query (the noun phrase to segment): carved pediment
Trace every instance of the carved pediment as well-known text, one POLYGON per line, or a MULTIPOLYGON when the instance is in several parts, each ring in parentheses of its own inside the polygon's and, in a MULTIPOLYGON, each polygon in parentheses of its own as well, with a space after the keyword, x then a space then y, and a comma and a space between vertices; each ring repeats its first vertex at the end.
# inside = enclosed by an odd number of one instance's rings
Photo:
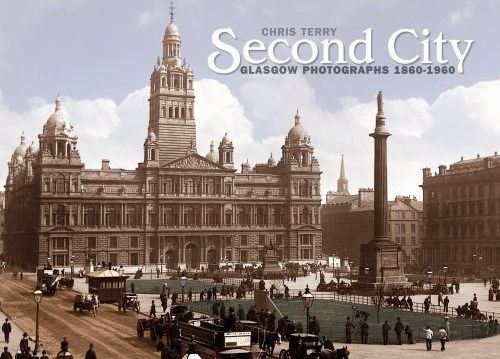
POLYGON ((223 170, 227 171, 227 169, 214 162, 207 160, 206 158, 194 153, 184 157, 162 165, 162 167, 166 168, 185 169, 208 170, 223 170))
POLYGON ((65 232, 73 232, 75 231, 71 228, 67 226, 59 225, 60 226, 55 226, 50 228, 48 231, 49 232, 55 233, 60 232, 58 233, 65 232))

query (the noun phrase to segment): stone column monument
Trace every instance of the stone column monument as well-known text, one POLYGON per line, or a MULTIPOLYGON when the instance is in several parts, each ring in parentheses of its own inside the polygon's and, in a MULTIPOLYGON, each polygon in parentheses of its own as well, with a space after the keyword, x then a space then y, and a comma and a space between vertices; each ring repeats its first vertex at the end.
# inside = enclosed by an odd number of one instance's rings
POLYGON ((388 233, 388 213, 387 190, 387 139, 390 135, 386 128, 385 117, 383 111, 383 103, 382 94, 380 91, 377 97, 378 112, 377 110, 375 131, 369 135, 374 138, 375 146, 374 155, 374 238, 367 243, 361 245, 360 252, 360 264, 358 281, 356 288, 362 290, 372 290, 382 285, 391 286, 405 286, 409 285, 403 271, 403 258, 402 249, 397 245, 390 241, 388 233))

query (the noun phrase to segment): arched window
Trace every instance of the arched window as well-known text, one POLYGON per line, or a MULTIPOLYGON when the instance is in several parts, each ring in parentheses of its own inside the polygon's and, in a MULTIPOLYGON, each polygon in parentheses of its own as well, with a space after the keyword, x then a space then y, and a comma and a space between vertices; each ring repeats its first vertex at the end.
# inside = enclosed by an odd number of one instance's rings
POLYGON ((79 192, 78 184, 78 180, 77 179, 73 179, 72 184, 72 192, 79 192))
POLYGON ((184 119, 185 117, 185 108, 181 108, 181 118, 184 119))
POLYGON ((171 194, 174 193, 174 183, 172 179, 171 178, 167 178, 167 180, 165 182, 165 193, 171 194))
POLYGON ((44 182, 43 191, 45 192, 49 192, 50 190, 50 178, 45 178, 43 184, 44 182))
POLYGON ((188 82, 189 89, 193 89, 192 88, 193 83, 191 79, 188 81, 188 82))
POLYGON ((192 119, 193 117, 193 115, 192 108, 189 108, 188 111, 188 119, 192 119))
POLYGON ((163 87, 167 87, 166 78, 164 77, 162 77, 161 82, 161 86, 163 87))
POLYGON ((231 152, 226 152, 226 161, 224 162, 228 163, 231 163, 231 152))
POLYGON ((205 190, 206 194, 215 194, 215 187, 214 180, 209 178, 209 179, 206 180, 205 187, 206 187, 205 190))
POLYGON ((62 176, 57 177, 54 184, 54 192, 57 193, 66 193, 66 182, 64 176, 60 175, 62 176))
POLYGON ((151 149, 151 159, 152 161, 156 161, 156 151, 155 149, 151 149))
POLYGON ((179 108, 177 107, 175 107, 175 118, 179 118, 179 108))
POLYGON ((58 205, 56 210, 54 214, 55 216, 55 220, 53 221, 55 225, 67 225, 68 223, 68 214, 65 207, 61 205, 58 205))
POLYGON ((161 111, 161 115, 162 117, 166 117, 166 107, 164 106, 162 106, 161 111))
POLYGON ((169 107, 169 118, 173 118, 173 108, 171 107, 169 107))

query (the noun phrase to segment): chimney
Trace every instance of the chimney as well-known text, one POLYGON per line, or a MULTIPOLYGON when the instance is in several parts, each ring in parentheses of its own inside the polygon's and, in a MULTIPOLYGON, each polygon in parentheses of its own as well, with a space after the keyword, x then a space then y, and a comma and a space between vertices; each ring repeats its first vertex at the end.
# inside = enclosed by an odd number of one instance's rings
POLYGON ((439 173, 439 175, 444 175, 446 172, 446 165, 441 165, 438 167, 439 173))
POLYGON ((431 169, 426 167, 427 168, 423 168, 423 170, 422 168, 423 174, 424 179, 426 177, 430 177, 431 175, 431 169))
POLYGON ((110 160, 108 159, 102 159, 102 168, 100 169, 105 170, 110 170, 110 165, 109 167, 110 160))

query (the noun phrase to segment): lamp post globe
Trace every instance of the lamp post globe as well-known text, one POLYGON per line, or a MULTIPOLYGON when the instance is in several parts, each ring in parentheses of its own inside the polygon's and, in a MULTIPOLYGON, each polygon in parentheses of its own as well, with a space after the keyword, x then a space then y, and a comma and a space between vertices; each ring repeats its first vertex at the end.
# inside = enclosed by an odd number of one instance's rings
POLYGON ((443 266, 444 280, 445 286, 447 283, 447 275, 448 267, 446 264, 443 266))
POLYGON ((41 290, 37 289, 33 294, 34 296, 34 300, 36 304, 36 329, 35 346, 35 350, 38 351, 39 343, 39 306, 41 302, 43 294, 41 290))
POLYGON ((187 282, 187 278, 184 276, 183 275, 180 279, 181 283, 182 295, 182 303, 184 303, 184 294, 185 286, 187 282))
POLYGON ((306 285, 305 291, 302 296, 302 300, 303 306, 306 310, 306 333, 309 334, 309 311, 313 304, 314 298, 314 297, 310 292, 308 285, 306 285))

